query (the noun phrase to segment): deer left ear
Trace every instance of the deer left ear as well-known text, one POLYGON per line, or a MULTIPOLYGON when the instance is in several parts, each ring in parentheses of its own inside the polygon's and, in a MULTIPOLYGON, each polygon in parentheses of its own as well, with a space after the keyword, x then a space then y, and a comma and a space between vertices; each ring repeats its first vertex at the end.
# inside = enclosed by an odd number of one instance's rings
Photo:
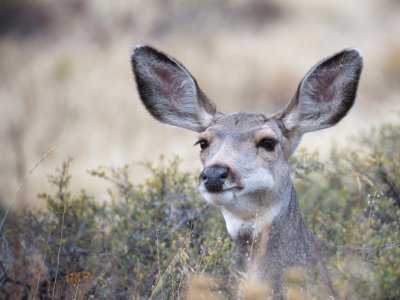
POLYGON ((298 89, 294 97, 280 115, 281 118, 287 130, 291 131, 295 131, 300 134, 325 128, 332 126, 341 120, 347 113, 353 105, 355 98, 362 67, 362 56, 361 52, 355 49, 346 49, 330 57, 326 58, 309 71, 299 85, 298 89))

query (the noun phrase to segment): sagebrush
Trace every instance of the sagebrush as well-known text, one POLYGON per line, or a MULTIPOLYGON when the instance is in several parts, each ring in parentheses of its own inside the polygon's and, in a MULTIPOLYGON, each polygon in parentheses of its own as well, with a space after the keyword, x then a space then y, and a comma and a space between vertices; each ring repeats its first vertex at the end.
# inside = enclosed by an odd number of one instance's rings
MULTIPOLYGON (((194 293, 205 293, 207 299, 234 299, 241 276, 235 267, 235 247, 228 236, 219 210, 206 204, 197 193, 197 174, 179 171, 179 158, 166 163, 162 161, 158 166, 148 165, 151 175, 147 181, 141 184, 132 183, 129 173, 134 166, 118 168, 100 168, 89 172, 94 176, 110 182, 114 185, 101 200, 83 191, 78 195, 72 195, 70 189, 69 159, 48 180, 55 190, 38 195, 46 204, 46 208, 7 214, 1 209, 0 218, 7 217, 0 234, 0 299, 195 299, 194 293)), ((324 242, 332 255, 325 261, 333 288, 340 299, 398 299, 400 295, 400 142, 400 125, 389 124, 366 134, 348 150, 332 150, 329 160, 321 161, 317 154, 301 149, 292 161, 294 177, 302 208, 311 230, 324 242)), ((325 292, 318 279, 305 291, 307 299, 325 298, 325 292)))

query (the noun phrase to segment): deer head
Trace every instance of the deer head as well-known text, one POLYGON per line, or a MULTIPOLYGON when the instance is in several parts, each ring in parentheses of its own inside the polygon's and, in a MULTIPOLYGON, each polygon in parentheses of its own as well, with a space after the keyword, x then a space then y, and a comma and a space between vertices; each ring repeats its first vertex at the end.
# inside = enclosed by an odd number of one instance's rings
POLYGON ((288 158, 296 148, 303 134, 332 126, 341 120, 353 105, 362 67, 362 54, 356 49, 346 49, 323 60, 311 69, 301 81, 292 99, 284 109, 272 115, 242 112, 227 114, 218 111, 215 105, 200 88, 196 80, 182 64, 172 57, 150 46, 144 45, 136 47, 131 60, 141 100, 152 116, 163 123, 191 130, 199 133, 198 144, 201 149, 200 155, 204 168, 199 178, 199 189, 206 201, 221 207, 230 233, 235 239, 240 227, 246 222, 253 223, 256 217, 263 224, 270 222, 288 203, 292 186, 289 171, 288 158))

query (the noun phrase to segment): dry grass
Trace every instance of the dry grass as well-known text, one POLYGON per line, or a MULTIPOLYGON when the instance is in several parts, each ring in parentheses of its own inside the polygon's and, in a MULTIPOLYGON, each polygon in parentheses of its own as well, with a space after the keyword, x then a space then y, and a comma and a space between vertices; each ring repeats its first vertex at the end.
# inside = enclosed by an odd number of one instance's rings
MULTIPOLYGON (((94 192, 98 189, 84 171, 100 164, 119 165, 127 162, 150 161, 162 154, 178 154, 186 158, 182 166, 187 169, 199 166, 197 155, 190 146, 195 137, 192 133, 164 127, 151 119, 140 104, 132 78, 129 62, 129 54, 133 45, 140 42, 149 42, 169 52, 183 61, 197 78, 206 92, 217 101, 222 111, 230 112, 238 110, 273 112, 283 106, 295 91, 298 82, 310 66, 323 57, 347 46, 358 46, 365 54, 366 64, 356 105, 347 118, 335 128, 305 138, 304 145, 324 151, 331 140, 342 145, 346 143, 341 132, 352 132, 393 117, 391 111, 399 109, 397 77, 400 61, 395 40, 400 31, 399 6, 395 1, 363 1, 362 6, 358 2, 338 1, 322 4, 318 1, 299 2, 290 0, 282 1, 219 2, 211 1, 135 1, 102 2, 73 0, 56 7, 45 0, 23 3, 44 21, 31 35, 4 34, 0 35, 0 99, 1 107, 0 144, 2 156, 0 160, 0 199, 6 203, 24 174, 47 149, 56 146, 54 154, 35 173, 25 185, 19 201, 31 205, 35 200, 26 195, 42 189, 44 175, 52 171, 60 160, 70 155, 75 159, 74 173, 77 180, 94 192)), ((147 174, 144 168, 137 167, 136 174, 139 181, 147 174)))

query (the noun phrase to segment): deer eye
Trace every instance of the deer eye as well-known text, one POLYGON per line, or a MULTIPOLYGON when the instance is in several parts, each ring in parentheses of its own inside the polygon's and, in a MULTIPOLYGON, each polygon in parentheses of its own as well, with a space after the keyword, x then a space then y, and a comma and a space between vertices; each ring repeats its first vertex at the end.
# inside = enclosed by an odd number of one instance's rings
POLYGON ((257 145, 257 147, 261 147, 270 152, 274 151, 276 144, 278 143, 277 140, 276 140, 272 138, 263 138, 257 145))
POLYGON ((209 145, 208 141, 204 139, 201 139, 194 144, 195 145, 200 145, 200 147, 202 150, 206 149, 209 145))

